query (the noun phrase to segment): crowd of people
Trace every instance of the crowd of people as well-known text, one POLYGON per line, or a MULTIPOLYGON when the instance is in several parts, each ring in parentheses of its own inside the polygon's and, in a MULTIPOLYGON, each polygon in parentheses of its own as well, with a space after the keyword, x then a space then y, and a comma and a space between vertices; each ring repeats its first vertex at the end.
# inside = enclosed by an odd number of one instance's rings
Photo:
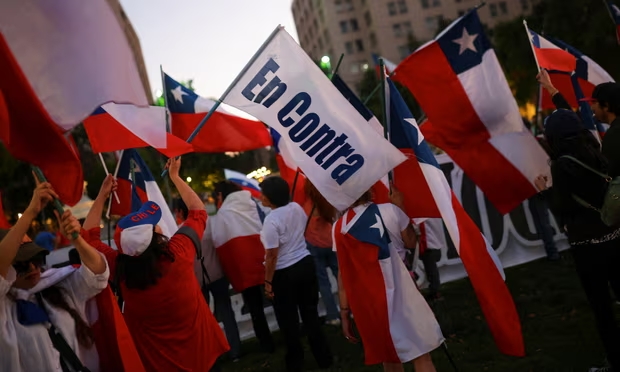
MULTIPOLYGON (((335 362, 319 316, 319 299, 324 303, 326 326, 340 326, 347 341, 363 343, 365 364, 382 364, 385 371, 403 371, 403 363, 412 363, 417 372, 436 371, 430 353, 445 342, 440 327, 427 301, 440 299, 437 263, 440 259, 442 220, 433 218, 416 227, 404 212, 403 194, 390 184, 390 203, 375 204, 370 189, 345 211, 335 210, 307 179, 304 206, 291 201, 291 188, 285 180, 274 175, 262 181, 260 201, 231 181, 216 183, 213 193, 218 212, 208 218, 203 201, 180 176, 181 158, 168 160, 169 177, 183 201, 176 208, 179 229, 172 237, 165 236, 158 225, 163 212, 152 200, 117 222, 114 235, 116 250, 101 240, 100 223, 107 200, 118 186, 113 176, 106 177, 85 221, 78 221, 69 211, 56 215, 63 235, 77 249, 80 264, 56 268, 45 268, 45 256, 58 245, 58 238, 47 232, 33 241, 26 235, 34 219, 57 196, 52 184, 38 183, 28 208, 10 230, 0 230, 0 371, 104 371, 102 356, 116 340, 98 338, 94 324, 100 316, 94 315, 88 304, 112 287, 123 304, 117 309, 131 337, 140 369, 147 371, 217 371, 219 358, 227 352, 233 362, 242 357, 241 340, 229 288, 241 294, 262 352, 273 353, 276 347, 265 313, 265 303, 271 303, 286 350, 285 362, 278 370, 302 371, 304 363, 303 335, 307 337, 311 352, 319 367, 327 369, 335 362), (406 263, 417 248, 429 282, 427 300, 423 297, 406 263), (335 297, 328 271, 337 279, 338 293, 335 297), (214 314, 208 307, 213 296, 214 314)), ((548 224, 547 203, 568 238, 578 274, 591 307, 611 370, 597 367, 593 371, 620 370, 620 330, 616 324, 610 288, 620 297, 620 228, 601 217, 601 210, 612 208, 607 201, 611 186, 620 173, 620 85, 611 82, 597 86, 589 102, 597 120, 611 125, 601 141, 585 127, 579 116, 572 111, 544 70, 537 76, 542 86, 549 91, 558 109, 545 118, 542 141, 551 159, 551 180, 541 175, 535 182, 540 193, 529 200, 538 227, 548 224)), ((550 261, 560 258, 549 231, 540 231, 550 261)))

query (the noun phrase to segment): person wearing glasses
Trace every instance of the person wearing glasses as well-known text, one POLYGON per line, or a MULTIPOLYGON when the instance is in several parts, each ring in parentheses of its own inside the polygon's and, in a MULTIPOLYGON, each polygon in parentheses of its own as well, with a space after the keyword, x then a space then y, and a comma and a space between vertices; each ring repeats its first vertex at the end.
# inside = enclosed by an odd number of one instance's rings
MULTIPOLYGON (((45 206, 58 196, 49 183, 41 183, 35 190, 30 204, 22 216, 10 230, 0 230, 0 370, 16 372, 25 371, 99 371, 99 359, 92 330, 85 318, 85 303, 107 287, 109 272, 106 259, 79 235, 72 241, 80 255, 82 265, 78 268, 68 266, 58 269, 42 269, 49 251, 35 244, 26 234, 31 223, 45 206), (59 332, 66 348, 59 353, 58 335, 53 342, 49 332, 50 324, 59 332)), ((80 231, 81 225, 69 210, 61 216, 61 229, 69 236, 80 231)))

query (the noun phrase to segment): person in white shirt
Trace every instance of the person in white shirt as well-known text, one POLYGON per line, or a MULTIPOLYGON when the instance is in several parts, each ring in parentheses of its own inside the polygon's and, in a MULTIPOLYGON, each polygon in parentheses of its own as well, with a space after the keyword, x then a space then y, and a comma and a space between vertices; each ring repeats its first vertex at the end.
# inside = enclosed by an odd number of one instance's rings
MULTIPOLYGON (((36 188, 29 206, 15 225, 9 230, 0 230, 0 371, 19 372, 75 371, 82 367, 66 358, 67 352, 60 354, 53 343, 48 332, 50 323, 58 330, 80 363, 91 371, 99 371, 99 360, 92 331, 85 319, 85 303, 107 287, 109 274, 107 263, 103 257, 79 235, 72 241, 79 253, 82 263, 79 269, 69 266, 58 269, 41 270, 45 257, 49 252, 33 243, 26 235, 29 226, 43 208, 57 196, 49 183, 42 183, 36 188)), ((69 238, 82 228, 70 211, 66 211, 61 218, 62 229, 69 238)))
POLYGON ((272 209, 271 213, 265 218, 261 234, 261 240, 266 251, 265 266, 265 292, 267 297, 273 299, 275 315, 280 329, 284 337, 287 349, 286 359, 286 371, 300 371, 303 365, 304 353, 300 338, 299 312, 307 335, 311 350, 320 368, 329 368, 334 360, 321 329, 318 313, 318 285, 314 260, 307 249, 304 234, 307 216, 300 204, 290 202, 290 189, 285 180, 276 176, 265 179, 260 185, 262 194, 261 201, 263 205, 272 209))

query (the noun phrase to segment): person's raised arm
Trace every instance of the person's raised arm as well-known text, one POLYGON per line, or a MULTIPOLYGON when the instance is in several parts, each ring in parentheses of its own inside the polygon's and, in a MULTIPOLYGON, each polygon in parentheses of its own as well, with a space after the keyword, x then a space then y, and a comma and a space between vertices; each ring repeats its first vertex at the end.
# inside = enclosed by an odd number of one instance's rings
POLYGON ((83 226, 86 231, 99 226, 105 205, 106 200, 108 199, 112 192, 116 190, 117 186, 117 182, 113 175, 108 174, 104 180, 100 189, 99 193, 90 209, 83 226))
POLYGON ((543 88, 548 91, 557 110, 558 109, 565 109, 572 110, 570 105, 559 91, 553 84, 548 73, 546 69, 542 69, 537 76, 537 79, 543 88))
MULTIPOLYGON (((106 267, 106 263, 103 257, 94 247, 87 243, 85 239, 79 234, 82 228, 79 222, 72 214, 68 209, 59 219, 61 222, 61 227, 67 236, 72 237, 74 233, 77 233, 77 238, 72 241, 79 254, 82 263, 96 275, 105 273, 106 267)), ((56 211, 57 217, 59 217, 56 211)))
POLYGON ((25 235, 32 221, 49 202, 58 197, 49 183, 41 183, 35 189, 30 204, 17 222, 0 242, 0 275, 6 278, 9 270, 25 235))
POLYGON ((173 183, 177 189, 183 201, 186 205, 189 210, 204 210, 205 208, 204 204, 200 198, 185 181, 183 181, 179 175, 181 164, 181 156, 176 158, 172 158, 168 160, 166 167, 168 169, 170 178, 173 183))

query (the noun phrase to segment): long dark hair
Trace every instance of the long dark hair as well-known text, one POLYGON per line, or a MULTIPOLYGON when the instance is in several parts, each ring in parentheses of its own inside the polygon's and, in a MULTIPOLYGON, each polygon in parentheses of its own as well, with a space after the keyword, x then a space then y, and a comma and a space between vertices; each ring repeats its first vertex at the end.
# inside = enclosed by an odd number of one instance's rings
POLYGON ((304 188, 305 195, 312 201, 319 216, 328 222, 332 223, 336 215, 336 210, 323 196, 307 178, 305 181, 304 188))
POLYGON ((75 309, 68 304, 64 295, 64 291, 62 288, 55 286, 51 286, 41 291, 42 297, 50 304, 56 308, 66 311, 75 322, 75 330, 77 339, 80 346, 88 348, 92 347, 94 343, 94 336, 91 328, 75 309))
POLYGON ((175 261, 174 254, 168 249, 169 239, 164 235, 154 232, 153 237, 149 246, 142 254, 136 257, 122 254, 118 255, 116 261, 116 278, 119 283, 124 281, 127 288, 134 289, 144 290, 157 284, 158 280, 163 276, 161 265, 162 259, 171 262, 175 261))

